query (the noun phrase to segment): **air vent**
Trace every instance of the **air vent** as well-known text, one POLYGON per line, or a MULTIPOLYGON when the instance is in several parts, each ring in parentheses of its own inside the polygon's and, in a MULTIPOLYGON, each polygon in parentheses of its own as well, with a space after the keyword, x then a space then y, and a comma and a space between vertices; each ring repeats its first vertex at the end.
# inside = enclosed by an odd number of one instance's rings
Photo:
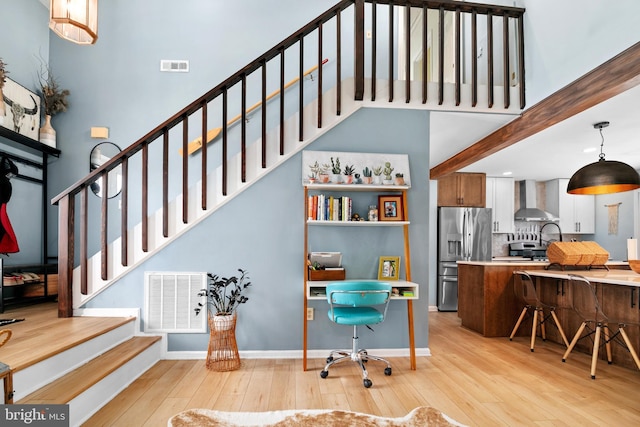
POLYGON ((161 60, 160 71, 165 72, 189 72, 189 60, 161 60))
POLYGON ((205 302, 205 298, 197 296, 198 292, 206 287, 207 279, 206 273, 162 272, 145 272, 145 313, 144 330, 148 333, 202 333, 207 331, 207 317, 205 311, 196 316, 194 310, 199 302, 205 302))

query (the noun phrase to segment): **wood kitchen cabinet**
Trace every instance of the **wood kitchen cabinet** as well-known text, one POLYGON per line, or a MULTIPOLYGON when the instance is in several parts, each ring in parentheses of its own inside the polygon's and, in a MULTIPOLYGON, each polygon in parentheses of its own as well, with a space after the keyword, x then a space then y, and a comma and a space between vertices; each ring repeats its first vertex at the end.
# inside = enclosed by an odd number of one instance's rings
POLYGON ((556 179, 546 182, 546 209, 551 213, 560 217, 559 225, 564 233, 573 234, 595 234, 595 197, 592 195, 572 195, 565 192, 569 179, 556 179))
POLYGON ((509 178, 486 177, 486 207, 492 209, 492 233, 513 233, 515 228, 514 223, 514 178, 509 178))
POLYGON ((482 173, 455 173, 438 179, 438 206, 448 206, 485 207, 486 187, 486 174, 482 173))

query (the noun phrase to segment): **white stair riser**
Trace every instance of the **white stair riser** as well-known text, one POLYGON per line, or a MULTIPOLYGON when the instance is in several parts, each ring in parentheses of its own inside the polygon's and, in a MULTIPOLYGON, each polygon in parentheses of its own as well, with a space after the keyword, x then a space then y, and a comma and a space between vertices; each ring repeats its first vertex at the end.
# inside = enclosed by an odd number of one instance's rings
POLYGON ((134 336, 135 332, 135 322, 131 321, 119 327, 79 345, 73 347, 65 351, 22 370, 17 371, 14 375, 14 401, 18 401, 28 395, 86 363, 97 355, 101 354, 134 336))
POLYGON ((149 347, 115 371, 69 402, 70 420, 70 426, 79 426, 106 404, 114 398, 123 390, 161 359, 161 341, 158 341, 149 347))

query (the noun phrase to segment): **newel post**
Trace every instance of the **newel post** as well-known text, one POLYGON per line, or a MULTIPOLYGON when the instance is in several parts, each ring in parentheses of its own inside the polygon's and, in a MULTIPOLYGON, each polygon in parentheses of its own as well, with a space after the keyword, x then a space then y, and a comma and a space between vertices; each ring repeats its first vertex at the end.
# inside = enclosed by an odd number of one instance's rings
POLYGON ((354 25, 354 75, 355 91, 354 98, 357 102, 363 100, 364 94, 364 61, 365 21, 364 0, 355 0, 354 25))
POLYGON ((59 200, 58 239, 58 317, 62 318, 73 317, 73 305, 72 284, 74 249, 74 236, 75 196, 67 194, 66 196, 59 200))

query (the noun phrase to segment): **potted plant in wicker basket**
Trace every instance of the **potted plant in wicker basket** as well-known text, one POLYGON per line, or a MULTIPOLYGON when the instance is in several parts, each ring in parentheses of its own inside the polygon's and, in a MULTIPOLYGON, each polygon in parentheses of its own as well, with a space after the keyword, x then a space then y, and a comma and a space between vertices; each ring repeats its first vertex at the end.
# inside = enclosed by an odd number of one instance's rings
POLYGON ((206 363, 208 369, 216 371, 228 371, 238 369, 241 363, 235 337, 236 311, 239 305, 247 302, 248 298, 243 294, 251 284, 246 271, 239 268, 240 276, 222 277, 209 273, 207 288, 200 290, 197 295, 201 297, 206 297, 206 302, 200 302, 194 310, 197 316, 206 305, 207 310, 210 335, 206 363))

